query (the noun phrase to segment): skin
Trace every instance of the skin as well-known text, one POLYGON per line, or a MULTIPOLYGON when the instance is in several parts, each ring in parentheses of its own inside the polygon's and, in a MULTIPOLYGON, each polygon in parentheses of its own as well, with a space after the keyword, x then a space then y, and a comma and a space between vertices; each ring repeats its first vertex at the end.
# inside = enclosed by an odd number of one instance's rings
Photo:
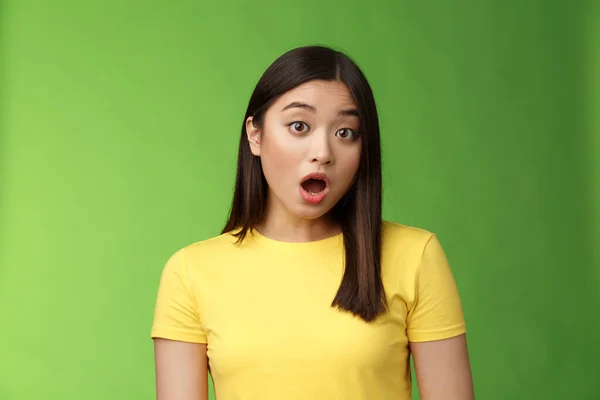
MULTIPOLYGON (((339 233, 339 227, 329 218, 328 213, 350 187, 360 163, 361 142, 356 106, 348 89, 343 83, 335 81, 311 81, 283 94, 267 111, 262 126, 256 126, 251 116, 246 122, 246 129, 252 153, 260 158, 269 187, 265 219, 255 228, 262 234, 275 240, 291 242, 305 242, 323 239, 339 233), (305 202, 300 195, 299 186, 306 175, 314 172, 326 173, 330 181, 329 192, 322 202, 316 205, 305 202)), ((419 389, 422 400, 470 400, 474 399, 470 366, 465 335, 433 342, 409 343, 414 360, 419 389)), ((208 394, 206 345, 180 342, 155 338, 155 352, 158 400, 208 400, 208 394)))
POLYGON ((429 342, 409 343, 415 367, 416 376, 421 400, 474 400, 474 394, 471 370, 465 334, 452 338, 429 342))
POLYGON ((207 344, 189 343, 157 338, 154 341, 157 400, 208 400, 208 371, 207 344))
POLYGON ((254 125, 252 118, 247 118, 246 127, 252 153, 260 158, 269 188, 265 219, 255 228, 262 234, 277 240, 292 242, 302 242, 321 239, 339 233, 339 228, 326 215, 349 189, 360 162, 361 140, 358 135, 359 123, 356 106, 347 87, 342 82, 312 81, 298 87, 281 96, 267 111, 262 129, 254 125), (328 196, 318 205, 306 203, 299 194, 299 186, 306 175, 314 172, 326 173, 330 181, 328 196))

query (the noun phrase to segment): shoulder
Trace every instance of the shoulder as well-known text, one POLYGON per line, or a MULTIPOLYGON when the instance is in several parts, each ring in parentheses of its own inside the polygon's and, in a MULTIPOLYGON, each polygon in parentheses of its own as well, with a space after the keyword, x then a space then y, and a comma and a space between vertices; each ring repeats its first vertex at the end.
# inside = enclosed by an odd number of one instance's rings
POLYGON ((382 220, 382 239, 383 251, 403 251, 423 249, 431 239, 435 236, 433 233, 423 229, 402 224, 385 220, 382 220))
POLYGON ((230 250, 234 247, 237 240, 237 238, 230 233, 226 233, 212 237, 189 244, 178 251, 184 253, 186 258, 191 259, 199 257, 204 258, 230 250))
POLYGON ((165 266, 165 270, 184 270, 186 273, 190 266, 197 267, 202 264, 206 264, 206 260, 210 260, 228 253, 234 248, 237 238, 229 233, 219 235, 198 241, 181 247, 171 254, 165 266))
POLYGON ((437 242, 435 234, 427 230, 389 221, 383 221, 382 228, 382 240, 381 261, 383 276, 388 280, 398 281, 403 282, 403 285, 412 285, 422 264, 424 255, 432 242, 437 242))

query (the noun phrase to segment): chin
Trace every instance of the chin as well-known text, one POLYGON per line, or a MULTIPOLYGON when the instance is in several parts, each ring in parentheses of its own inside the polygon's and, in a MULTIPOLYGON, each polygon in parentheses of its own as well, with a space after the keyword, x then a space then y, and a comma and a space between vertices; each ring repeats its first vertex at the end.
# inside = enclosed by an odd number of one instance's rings
POLYGON ((297 217, 308 220, 315 220, 324 217, 332 210, 334 205, 327 204, 311 205, 307 204, 303 204, 295 208, 294 213, 297 217))
POLYGON ((307 220, 315 220, 324 217, 332 208, 327 208, 323 206, 302 206, 304 207, 299 207, 295 210, 294 214, 299 218, 307 220))

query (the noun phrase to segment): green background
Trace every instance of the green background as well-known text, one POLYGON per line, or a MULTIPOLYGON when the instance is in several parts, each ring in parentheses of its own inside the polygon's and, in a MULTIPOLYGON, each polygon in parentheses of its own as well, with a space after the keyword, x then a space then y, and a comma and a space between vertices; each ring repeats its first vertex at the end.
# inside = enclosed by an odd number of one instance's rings
POLYGON ((149 333, 159 275, 166 259, 181 246, 216 235, 224 223, 232 194, 238 136, 248 98, 261 73, 281 53, 300 44, 327 44, 351 53, 372 83, 380 110, 384 158, 384 215, 389 219, 431 230, 439 235, 454 269, 464 302, 476 391, 478 399, 600 399, 599 309, 600 303, 600 137, 600 6, 590 1, 376 1, 235 1, 227 3, 191 1, 72 1, 7 0, 0 7, 0 399, 148 399, 154 396, 153 353, 149 333))

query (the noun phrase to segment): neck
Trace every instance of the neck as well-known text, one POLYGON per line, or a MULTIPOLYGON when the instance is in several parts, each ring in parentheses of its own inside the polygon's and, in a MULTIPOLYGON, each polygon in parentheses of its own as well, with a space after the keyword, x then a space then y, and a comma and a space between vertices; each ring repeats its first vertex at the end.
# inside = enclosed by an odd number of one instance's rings
POLYGON ((281 206, 276 207, 268 201, 264 218, 255 228, 263 235, 275 240, 287 242, 310 242, 325 239, 336 235, 341 232, 339 225, 327 214, 318 218, 312 219, 302 218, 292 214, 281 206))

